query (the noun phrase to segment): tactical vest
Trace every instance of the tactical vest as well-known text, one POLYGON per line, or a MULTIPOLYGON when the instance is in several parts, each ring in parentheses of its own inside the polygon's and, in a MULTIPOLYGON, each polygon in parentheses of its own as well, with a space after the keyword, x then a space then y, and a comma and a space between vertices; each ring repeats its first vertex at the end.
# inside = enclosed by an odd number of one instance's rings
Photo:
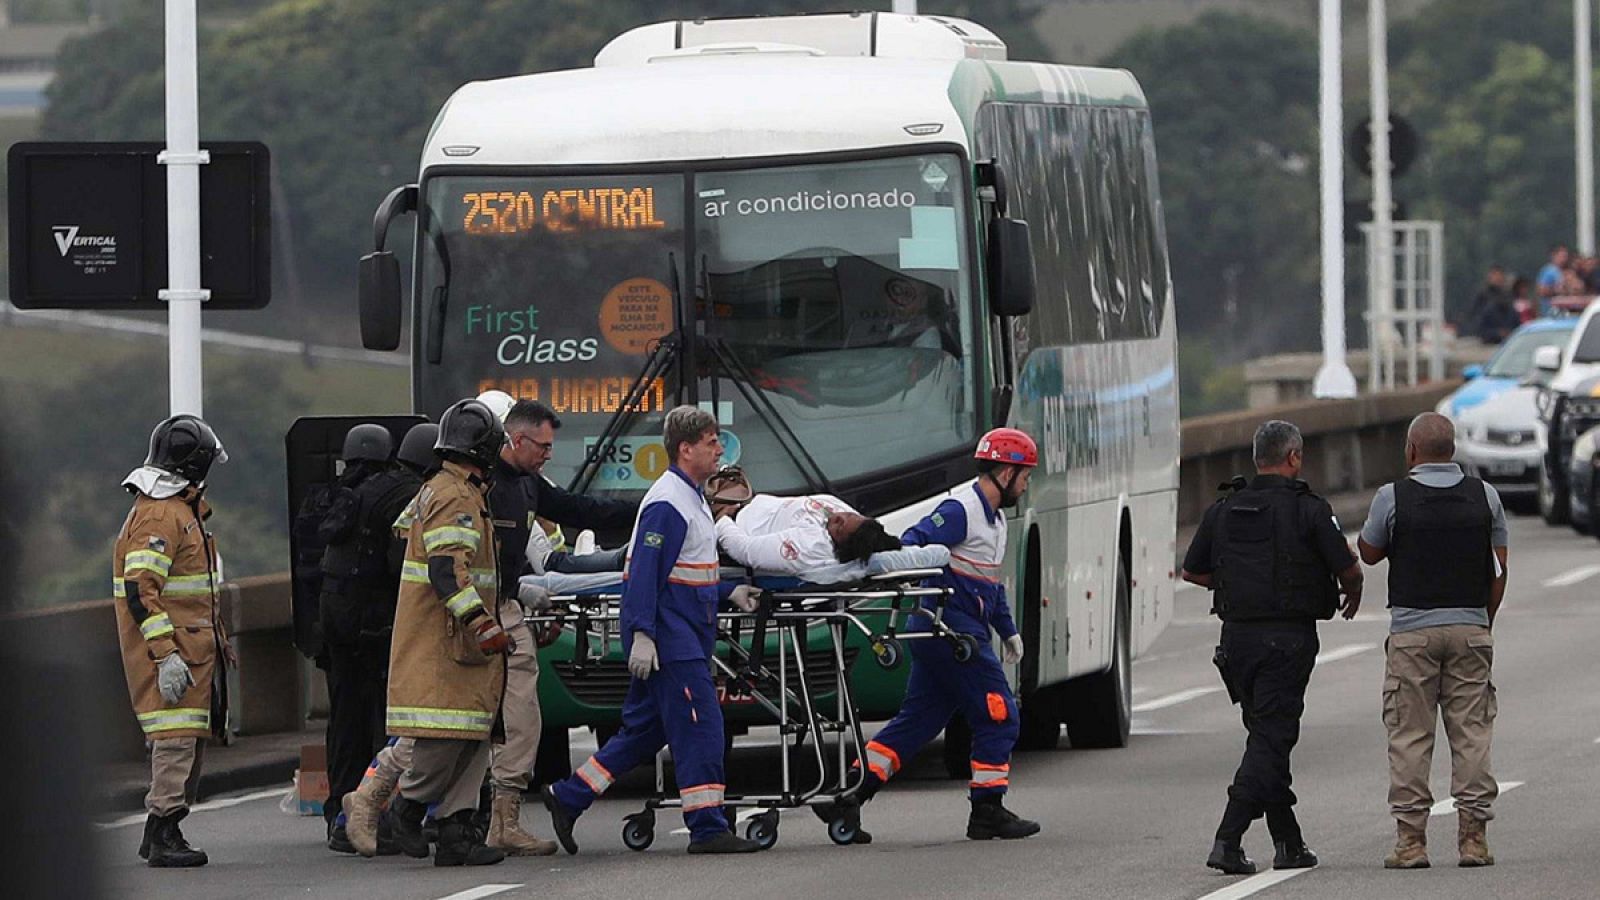
POLYGON ((395 516, 420 489, 420 479, 409 472, 393 469, 372 474, 351 488, 356 508, 348 513, 353 520, 341 536, 327 545, 320 565, 323 576, 321 595, 322 616, 327 638, 343 643, 354 641, 360 633, 377 634, 391 628, 399 585, 399 570, 393 566, 397 539, 392 528, 395 516))
POLYGON ((1312 546, 1312 536, 1306 531, 1300 503, 1316 497, 1304 482, 1283 480, 1263 485, 1261 476, 1220 501, 1213 527, 1212 561, 1214 585, 1212 612, 1224 621, 1284 619, 1331 619, 1338 605, 1338 592, 1333 577, 1312 546))
POLYGON ((1482 481, 1467 475, 1451 488, 1430 487, 1410 477, 1395 482, 1395 514, 1389 551, 1389 606, 1419 609, 1454 608, 1487 608, 1493 576, 1492 515, 1482 481))

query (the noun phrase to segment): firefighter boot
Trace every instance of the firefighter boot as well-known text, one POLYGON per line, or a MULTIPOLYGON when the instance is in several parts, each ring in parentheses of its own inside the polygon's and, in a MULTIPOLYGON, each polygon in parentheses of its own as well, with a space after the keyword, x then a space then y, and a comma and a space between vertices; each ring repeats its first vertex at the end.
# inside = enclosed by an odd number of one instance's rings
POLYGON ((181 809, 158 818, 151 835, 149 849, 148 866, 159 868, 171 867, 180 868, 204 866, 209 860, 204 851, 191 847, 182 833, 178 823, 188 814, 188 809, 181 809))
POLYGON ((971 799, 972 808, 967 829, 967 837, 973 840, 1008 839, 1018 839, 1037 834, 1040 830, 1038 823, 1020 818, 1002 805, 1002 795, 992 794, 971 799))
POLYGON ((1390 869, 1418 869, 1430 867, 1426 849, 1426 829, 1411 826, 1403 822, 1397 822, 1397 842, 1395 848, 1384 860, 1384 867, 1390 869))
POLYGON ((345 834, 349 841, 362 856, 369 858, 379 854, 379 821, 383 806, 393 795, 398 779, 391 781, 373 773, 364 778, 356 790, 343 797, 343 808, 346 820, 345 834))
POLYGON ((514 788, 498 788, 494 790, 490 820, 487 835, 487 846, 500 850, 511 856, 545 856, 554 854, 557 848, 556 842, 540 839, 526 832, 521 826, 520 815, 522 792, 514 788))
POLYGON ((429 842, 423 833, 422 821, 427 811, 426 805, 397 795, 391 803, 389 819, 395 842, 404 854, 413 858, 424 859, 429 856, 429 842))
POLYGON ((1242 846, 1238 841, 1230 841, 1223 839, 1216 839, 1206 862, 1206 866, 1230 875, 1254 875, 1258 868, 1244 853, 1242 846))
POLYGON ((1458 846, 1460 867, 1475 867, 1490 866, 1494 864, 1494 858, 1487 845, 1486 832, 1486 821, 1469 815, 1466 811, 1458 811, 1458 846))
POLYGON ((483 843, 482 832, 478 831, 475 823, 476 809, 465 809, 450 816, 439 822, 439 840, 434 856, 434 865, 439 867, 492 865, 503 861, 506 854, 483 843))
POLYGON ((138 853, 139 857, 144 860, 148 860, 150 851, 150 847, 153 833, 160 820, 155 814, 151 813, 147 816, 142 839, 138 853))

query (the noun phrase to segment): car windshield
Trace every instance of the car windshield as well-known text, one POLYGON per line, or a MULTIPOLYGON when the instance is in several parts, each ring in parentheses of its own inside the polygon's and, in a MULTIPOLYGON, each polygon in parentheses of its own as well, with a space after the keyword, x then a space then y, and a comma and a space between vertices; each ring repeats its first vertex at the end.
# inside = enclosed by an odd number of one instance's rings
POLYGON ((1533 357, 1539 348, 1547 346, 1564 346, 1572 334, 1569 328, 1545 328, 1532 331, 1525 331, 1512 335, 1490 360, 1485 369, 1485 376, 1504 378, 1522 378, 1533 372, 1533 357))
POLYGON ((1595 317, 1590 317, 1584 326, 1584 330, 1572 354, 1572 362, 1579 363, 1591 363, 1600 362, 1600 326, 1595 317))

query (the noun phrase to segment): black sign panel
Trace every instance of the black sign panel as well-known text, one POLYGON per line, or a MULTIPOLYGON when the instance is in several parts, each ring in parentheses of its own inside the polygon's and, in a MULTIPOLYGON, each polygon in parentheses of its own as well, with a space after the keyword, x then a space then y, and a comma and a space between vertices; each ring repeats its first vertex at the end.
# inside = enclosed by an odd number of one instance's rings
MULTIPOLYGON (((158 292, 167 287, 167 175, 156 159, 165 146, 158 143, 64 143, 26 142, 13 145, 9 152, 10 301, 21 309, 164 310, 158 292)), ((262 309, 270 300, 270 254, 269 153, 260 142, 203 143, 211 162, 200 167, 201 286, 211 292, 206 310, 262 309)))

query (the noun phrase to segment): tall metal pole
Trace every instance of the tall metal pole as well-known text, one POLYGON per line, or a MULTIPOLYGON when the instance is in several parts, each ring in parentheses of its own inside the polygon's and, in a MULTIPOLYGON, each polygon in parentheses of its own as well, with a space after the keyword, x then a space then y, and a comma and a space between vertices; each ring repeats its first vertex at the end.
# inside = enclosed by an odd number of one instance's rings
POLYGON ((1590 0, 1574 0, 1575 91, 1575 129, 1577 236, 1577 250, 1584 255, 1594 255, 1595 249, 1594 167, 1591 41, 1591 17, 1590 0))
POLYGON ((200 286, 199 166, 210 160, 198 145, 196 0, 165 0, 166 102, 166 149, 157 160, 167 167, 168 209, 168 287, 158 294, 169 306, 169 392, 171 413, 202 414, 201 304, 210 294, 200 286))
POLYGON ((1371 244, 1372 248, 1369 311, 1374 321, 1373 333, 1376 345, 1368 349, 1375 359, 1384 359, 1382 384, 1370 384, 1371 389, 1391 389, 1395 384, 1393 340, 1396 336, 1394 265, 1394 230, 1392 218, 1392 172, 1390 148, 1390 122, 1387 71, 1386 0, 1369 0, 1368 20, 1369 42, 1369 86, 1371 98, 1371 157, 1373 190, 1371 244))
POLYGON ((1313 395, 1319 398, 1348 398, 1356 395, 1356 381, 1347 363, 1344 313, 1343 176, 1341 56, 1341 30, 1340 0, 1320 0, 1319 56, 1320 66, 1320 157, 1323 362, 1313 382, 1313 395))

